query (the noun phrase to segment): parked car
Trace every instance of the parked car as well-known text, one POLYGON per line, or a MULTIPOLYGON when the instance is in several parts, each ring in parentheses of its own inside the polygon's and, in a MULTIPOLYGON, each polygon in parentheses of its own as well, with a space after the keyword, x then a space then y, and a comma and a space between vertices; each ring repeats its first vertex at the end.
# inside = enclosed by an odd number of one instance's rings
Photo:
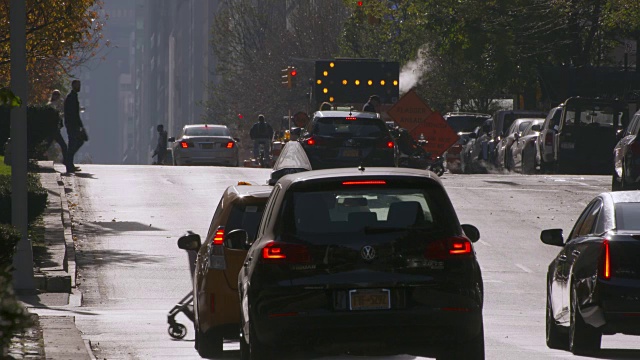
POLYGON ((171 145, 172 152, 173 165, 216 165, 239 166, 238 149, 237 143, 240 139, 232 137, 227 126, 223 125, 195 124, 197 125, 185 125, 179 138, 171 137, 167 140, 174 143, 171 145))
POLYGON ((536 141, 538 155, 537 162, 539 165, 541 173, 547 172, 555 170, 556 161, 555 160, 554 144, 555 136, 559 129, 559 125, 562 114, 564 108, 564 104, 560 104, 559 106, 555 107, 549 111, 541 128, 540 133, 536 141))
POLYGON ((233 339, 238 337, 240 307, 237 292, 237 276, 244 263, 247 251, 244 245, 238 246, 234 241, 240 232, 249 241, 253 241, 268 198, 272 190, 271 186, 236 185, 228 187, 223 194, 215 211, 204 243, 200 246, 200 236, 196 234, 185 235, 196 240, 189 242, 184 241, 189 245, 198 244, 197 248, 190 248, 184 250, 198 250, 195 269, 193 276, 195 347, 201 357, 208 358, 221 355, 223 351, 223 338, 233 339))
POLYGON ((460 167, 463 173, 487 172, 483 159, 486 152, 491 129, 492 119, 487 119, 481 126, 477 127, 468 135, 468 139, 462 151, 460 167))
POLYGON ((317 111, 298 140, 305 150, 314 170, 320 169, 346 167, 355 167, 362 165, 366 167, 375 166, 398 166, 398 151, 396 143, 387 126, 378 113, 368 112, 329 110, 331 111, 317 111))
POLYGON ((462 173, 461 161, 462 151, 469 138, 469 134, 477 127, 482 125, 486 120, 491 118, 491 115, 478 113, 454 112, 444 114, 444 118, 447 123, 459 136, 458 141, 447 150, 443 155, 446 162, 446 166, 449 171, 453 173, 462 173))
POLYGON ((574 97, 566 100, 558 131, 555 135, 554 144, 555 157, 557 164, 557 172, 562 173, 601 174, 610 175, 612 171, 613 157, 613 150, 618 140, 618 131, 624 129, 622 125, 626 114, 626 104, 620 101, 574 97))
POLYGON ((498 144, 502 138, 509 134, 506 133, 516 119, 533 118, 544 118, 548 113, 531 110, 500 110, 495 112, 492 118, 493 119, 491 132, 488 138, 486 147, 488 147, 482 159, 492 165, 496 163, 498 144))
POLYGON ((241 331, 240 350, 242 359, 278 359, 278 352, 310 347, 318 351, 333 352, 342 347, 366 349, 372 342, 387 344, 401 352, 436 355, 440 359, 484 359, 483 309, 483 283, 473 244, 480 237, 477 227, 459 224, 456 213, 440 180, 430 171, 402 168, 347 168, 310 171, 281 177, 275 185, 259 227, 257 237, 250 248, 238 277, 239 296, 241 300, 241 331))
POLYGON ((627 190, 640 188, 640 136, 640 110, 634 115, 625 131, 621 133, 621 137, 614 149, 614 168, 612 182, 612 190, 627 190))
POLYGON ((525 129, 536 119, 530 118, 525 118, 523 119, 516 119, 500 139, 496 146, 496 155, 494 159, 494 164, 497 168, 502 169, 511 170, 510 166, 511 166, 510 160, 512 156, 511 152, 511 148, 517 137, 520 137, 525 129))
POLYGON ((507 160, 508 169, 526 174, 531 174, 535 173, 537 165, 536 159, 538 158, 536 142, 540 133, 540 128, 544 121, 543 119, 533 119, 521 134, 516 134, 514 140, 515 140, 511 147, 511 157, 507 160))
POLYGON ((546 334, 547 347, 559 349, 568 348, 573 354, 590 354, 600 350, 602 335, 624 334, 640 336, 640 241, 640 191, 601 193, 587 205, 565 241, 562 229, 542 230, 541 239, 543 243, 560 247, 560 252, 548 267, 547 278, 546 334))

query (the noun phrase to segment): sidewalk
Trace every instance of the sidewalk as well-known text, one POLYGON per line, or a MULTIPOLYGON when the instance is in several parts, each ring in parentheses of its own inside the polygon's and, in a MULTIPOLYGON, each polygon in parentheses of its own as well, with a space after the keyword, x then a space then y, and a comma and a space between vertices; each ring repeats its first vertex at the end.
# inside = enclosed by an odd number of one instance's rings
POLYGON ((44 240, 46 244, 46 260, 36 265, 34 277, 38 291, 34 294, 17 295, 34 318, 35 325, 24 333, 15 337, 9 350, 10 359, 83 360, 95 360, 90 348, 90 343, 82 338, 82 334, 75 325, 75 317, 68 315, 81 306, 82 298, 81 293, 76 288, 76 273, 75 252, 70 215, 63 181, 59 172, 57 172, 52 161, 39 161, 41 183, 48 192, 48 205, 43 216, 44 224, 44 240), (38 312, 46 312, 48 316, 39 316, 38 312), (59 309, 60 316, 56 315, 59 309))

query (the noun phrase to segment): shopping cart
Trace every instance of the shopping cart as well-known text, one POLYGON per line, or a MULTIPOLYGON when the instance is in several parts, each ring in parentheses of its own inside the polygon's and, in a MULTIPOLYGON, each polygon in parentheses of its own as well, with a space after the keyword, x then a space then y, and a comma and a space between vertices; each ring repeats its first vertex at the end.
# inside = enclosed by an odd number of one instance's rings
MULTIPOLYGON (((194 321, 193 298, 193 291, 190 291, 168 312, 167 320, 169 325, 168 332, 171 337, 177 339, 182 339, 186 336, 187 332, 186 326, 176 321, 176 316, 182 312, 189 320, 194 321)), ((179 246, 187 251, 190 268, 191 279, 193 280, 197 252, 200 246, 200 237, 189 230, 186 234, 181 237, 178 241, 179 246), (193 246, 187 247, 183 245, 187 240, 196 241, 197 237, 197 246, 192 242, 193 246)))

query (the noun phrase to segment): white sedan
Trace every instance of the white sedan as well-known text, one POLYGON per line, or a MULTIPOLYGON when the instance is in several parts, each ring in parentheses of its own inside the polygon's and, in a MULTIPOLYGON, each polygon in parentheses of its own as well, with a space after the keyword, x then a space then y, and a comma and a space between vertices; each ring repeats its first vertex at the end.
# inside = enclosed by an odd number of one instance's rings
POLYGON ((172 143, 171 150, 174 165, 215 165, 238 166, 239 162, 237 144, 240 139, 231 137, 228 127, 224 125, 196 124, 192 125, 185 125, 182 130, 181 136, 177 139, 173 137, 167 139, 172 143))

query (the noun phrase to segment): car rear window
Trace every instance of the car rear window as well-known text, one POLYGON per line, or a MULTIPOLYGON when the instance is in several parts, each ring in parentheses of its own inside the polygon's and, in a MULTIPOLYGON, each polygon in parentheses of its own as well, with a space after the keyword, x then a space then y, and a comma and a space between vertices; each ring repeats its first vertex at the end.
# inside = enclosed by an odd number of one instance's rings
POLYGON ((610 127, 617 123, 617 119, 621 117, 623 113, 617 113, 611 108, 601 108, 597 107, 592 109, 571 109, 566 111, 564 125, 579 125, 608 126, 610 127))
POLYGON ((461 132, 472 132, 477 126, 481 126, 488 117, 457 115, 456 115, 448 116, 445 118, 447 123, 456 133, 461 132))
POLYGON ((387 129, 385 123, 379 119, 358 118, 355 120, 348 120, 345 118, 330 118, 319 118, 314 126, 313 133, 323 136, 341 136, 364 137, 382 137, 387 133, 387 129))
POLYGON ((636 231, 640 231, 640 221, 637 220, 640 219, 640 203, 616 203, 615 208, 616 224, 617 230, 636 231))
POLYGON ((228 128, 224 127, 189 127, 184 129, 184 135, 189 136, 229 136, 229 132, 228 128))
POLYGON ((265 207, 265 202, 261 202, 259 203, 237 203, 233 204, 228 220, 225 226, 225 232, 227 233, 236 229, 242 229, 246 230, 249 236, 249 240, 251 241, 255 240, 257 229, 265 207))
POLYGON ((333 242, 338 238, 345 242, 354 241, 361 237, 354 234, 395 232, 396 236, 403 233, 395 230, 414 229, 441 234, 451 234, 455 217, 447 196, 439 186, 433 186, 416 188, 388 186, 342 186, 337 188, 314 191, 296 191, 286 195, 281 218, 280 233, 312 241, 333 242), (308 234, 332 234, 328 237, 304 236, 308 234))

